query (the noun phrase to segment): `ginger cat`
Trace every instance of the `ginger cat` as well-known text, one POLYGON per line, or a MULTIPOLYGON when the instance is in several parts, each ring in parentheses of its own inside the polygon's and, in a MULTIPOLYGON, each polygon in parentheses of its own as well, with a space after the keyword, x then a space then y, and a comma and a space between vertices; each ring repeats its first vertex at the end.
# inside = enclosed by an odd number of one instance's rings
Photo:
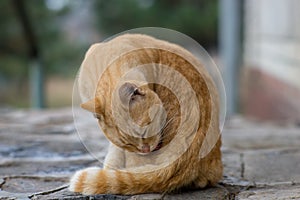
POLYGON ((108 154, 105 159, 104 168, 89 168, 77 171, 70 181, 70 191, 79 192, 85 194, 122 194, 126 195, 144 193, 165 193, 184 187, 197 187, 201 188, 216 184, 222 177, 223 166, 221 160, 221 140, 219 126, 219 103, 217 90, 208 73, 199 61, 188 51, 177 45, 148 36, 137 34, 125 34, 109 41, 93 45, 87 53, 79 73, 79 89, 81 97, 84 102, 81 107, 95 114, 102 131, 111 142, 108 154))

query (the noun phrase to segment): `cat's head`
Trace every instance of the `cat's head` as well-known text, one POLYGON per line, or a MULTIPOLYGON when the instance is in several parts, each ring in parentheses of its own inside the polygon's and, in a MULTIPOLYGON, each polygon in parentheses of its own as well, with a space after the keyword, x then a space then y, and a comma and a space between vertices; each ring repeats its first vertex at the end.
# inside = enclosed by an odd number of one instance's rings
POLYGON ((162 131, 165 126, 166 120, 166 114, 161 101, 157 94, 153 90, 150 85, 146 84, 142 85, 131 82, 125 82, 118 87, 112 98, 102 98, 96 95, 95 99, 82 104, 81 107, 96 114, 99 123, 104 133, 110 141, 111 140, 115 145, 131 152, 135 152, 141 154, 147 154, 156 151, 162 147, 162 131))

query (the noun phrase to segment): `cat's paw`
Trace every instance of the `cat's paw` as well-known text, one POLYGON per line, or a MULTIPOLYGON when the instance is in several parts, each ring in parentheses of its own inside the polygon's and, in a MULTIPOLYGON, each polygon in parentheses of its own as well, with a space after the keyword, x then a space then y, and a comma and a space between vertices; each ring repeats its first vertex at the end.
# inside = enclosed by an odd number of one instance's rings
POLYGON ((92 168, 87 168, 76 172, 72 177, 70 180, 69 191, 74 192, 76 192, 84 194, 95 194, 97 189, 94 184, 96 182, 100 180, 97 180, 97 175, 101 169, 96 167, 90 167, 92 168))

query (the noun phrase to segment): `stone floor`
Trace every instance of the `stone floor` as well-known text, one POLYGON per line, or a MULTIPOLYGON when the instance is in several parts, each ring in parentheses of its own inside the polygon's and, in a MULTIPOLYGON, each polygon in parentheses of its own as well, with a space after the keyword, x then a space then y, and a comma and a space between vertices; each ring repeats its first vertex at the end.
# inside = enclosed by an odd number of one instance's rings
MULTIPOLYGON (((90 135, 80 135, 80 140, 76 130, 87 130, 90 134, 98 131, 86 121, 78 120, 75 129, 71 108, 52 110, 32 111, 0 109, 0 199, 162 199, 160 194, 150 194, 130 196, 101 195, 93 196, 81 196, 67 191, 68 178, 77 170, 89 166, 102 165, 94 158, 103 159, 107 143, 101 135, 101 141, 93 139, 90 135), (94 157, 87 151, 83 144, 90 147, 94 157)), ((300 127, 292 124, 263 124, 246 120, 240 117, 234 117, 226 123, 223 133, 223 145, 224 177, 217 187, 200 190, 182 192, 178 194, 171 194, 164 196, 164 199, 236 199, 240 200, 249 199, 300 199, 300 127)))

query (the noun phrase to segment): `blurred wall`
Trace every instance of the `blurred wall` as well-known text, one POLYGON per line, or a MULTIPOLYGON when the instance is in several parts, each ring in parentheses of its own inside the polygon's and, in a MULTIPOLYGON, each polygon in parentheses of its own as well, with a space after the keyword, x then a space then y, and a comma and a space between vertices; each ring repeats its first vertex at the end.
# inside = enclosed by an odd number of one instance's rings
POLYGON ((244 75, 242 81, 243 84, 241 88, 243 111, 248 115, 264 119, 288 120, 300 122, 300 25, 299 21, 300 17, 300 1, 296 0, 245 0, 244 47, 244 75))

